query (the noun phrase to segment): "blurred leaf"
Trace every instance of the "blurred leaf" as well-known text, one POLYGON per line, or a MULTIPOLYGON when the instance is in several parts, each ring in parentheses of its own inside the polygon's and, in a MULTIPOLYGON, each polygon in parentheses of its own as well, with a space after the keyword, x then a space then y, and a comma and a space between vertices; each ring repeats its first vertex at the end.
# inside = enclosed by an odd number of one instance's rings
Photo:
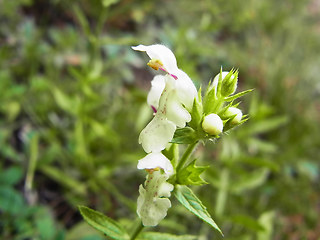
POLYGON ((56 234, 56 230, 55 228, 53 219, 47 209, 42 208, 41 211, 38 211, 35 221, 35 223, 41 239, 53 239, 56 234))
POLYGON ((259 217, 258 221, 260 225, 264 227, 264 230, 258 232, 257 236, 257 240, 270 240, 272 239, 273 229, 274 220, 275 216, 275 212, 273 211, 267 211, 269 212, 265 212, 259 217))
POLYGON ((125 230, 115 221, 99 212, 93 210, 84 206, 79 206, 79 208, 80 212, 84 219, 85 220, 93 227, 98 230, 102 232, 113 239, 118 240, 129 240, 129 236, 125 230))
POLYGON ((139 235, 137 239, 140 240, 193 240, 197 239, 196 236, 188 235, 183 235, 179 236, 171 234, 162 233, 152 232, 144 232, 139 235))
POLYGON ((286 116, 278 116, 280 117, 269 118, 269 119, 257 122, 254 123, 250 125, 250 128, 246 129, 246 133, 247 135, 265 133, 271 131, 278 128, 288 122, 288 117, 286 116))
POLYGON ((107 8, 108 7, 119 2, 119 0, 102 0, 103 6, 107 8))
POLYGON ((98 240, 103 239, 105 239, 99 236, 99 232, 98 234, 95 229, 94 229, 84 221, 81 221, 81 222, 75 225, 67 232, 65 240, 80 240, 78 239, 84 240, 86 237, 98 240))
POLYGON ((182 185, 176 185, 175 188, 174 194, 178 201, 186 208, 191 212, 201 219, 206 222, 215 229, 217 230, 223 235, 220 229, 216 224, 207 211, 206 208, 196 196, 192 191, 191 189, 186 186, 182 185))
POLYGON ((23 174, 23 172, 21 168, 16 166, 14 166, 2 171, 0 175, 0 184, 5 185, 14 185, 18 183, 22 178, 23 174))
POLYGON ((64 173, 59 169, 55 167, 53 167, 49 165, 44 165, 42 166, 41 167, 41 171, 42 171, 51 178, 58 182, 62 185, 66 186, 67 188, 73 192, 81 195, 85 195, 86 193, 86 185, 74 179, 70 176, 64 173))
POLYGON ((231 217, 232 222, 239 224, 247 228, 257 232, 265 230, 264 229, 264 227, 255 219, 247 215, 236 215, 231 217))
POLYGON ((24 206, 24 202, 22 196, 15 190, 10 187, 6 186, 0 186, 0 208, 2 212, 13 214, 17 214, 22 211, 23 211, 24 206))
POLYGON ((56 102, 60 108, 61 108, 67 112, 76 115, 78 111, 80 102, 79 99, 75 98, 70 98, 72 97, 68 96, 60 90, 58 88, 54 88, 53 90, 53 94, 56 102))
POLYGON ((267 169, 263 168, 263 169, 256 170, 252 173, 247 175, 244 175, 240 177, 230 185, 230 190, 235 193, 238 194, 242 193, 244 191, 253 189, 258 187, 262 185, 266 180, 268 176, 269 172, 267 169))

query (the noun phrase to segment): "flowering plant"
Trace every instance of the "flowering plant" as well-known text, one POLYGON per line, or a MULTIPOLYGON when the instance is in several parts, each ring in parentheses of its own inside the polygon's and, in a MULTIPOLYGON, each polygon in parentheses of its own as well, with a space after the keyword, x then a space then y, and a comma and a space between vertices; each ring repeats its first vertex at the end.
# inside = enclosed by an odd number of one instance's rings
MULTIPOLYGON (((196 160, 190 161, 190 157, 197 145, 202 142, 216 139, 223 133, 241 124, 248 119, 243 114, 235 100, 252 90, 245 91, 235 94, 238 80, 238 71, 233 69, 229 72, 220 71, 209 84, 203 96, 201 89, 197 90, 192 81, 187 74, 178 68, 176 59, 171 50, 164 46, 159 44, 150 46, 140 45, 131 48, 134 50, 146 52, 150 59, 147 65, 156 70, 163 70, 165 75, 156 75, 151 82, 151 88, 147 98, 148 103, 154 112, 153 118, 141 132, 139 138, 139 142, 147 155, 138 161, 137 169, 146 169, 147 174, 145 183, 140 185, 137 203, 137 214, 142 221, 130 236, 120 224, 96 211, 80 205, 80 212, 88 223, 113 239, 147 239, 148 233, 140 233, 144 226, 156 226, 166 216, 171 204, 170 198, 173 194, 183 206, 222 234, 222 232, 199 199, 187 185, 202 185, 207 183, 200 176, 209 166, 196 166, 196 160), (180 158, 179 149, 180 144, 188 145, 180 158)), ((170 238, 157 238, 161 239, 172 239, 170 238)))

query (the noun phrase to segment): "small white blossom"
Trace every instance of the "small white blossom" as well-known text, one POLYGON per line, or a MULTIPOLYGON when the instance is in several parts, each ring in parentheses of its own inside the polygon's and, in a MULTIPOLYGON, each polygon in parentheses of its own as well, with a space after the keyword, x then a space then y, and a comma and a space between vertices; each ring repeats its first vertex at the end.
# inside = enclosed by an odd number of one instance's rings
POLYGON ((189 110, 191 110, 194 99, 197 95, 197 91, 192 81, 189 76, 177 67, 177 62, 175 57, 171 50, 163 45, 157 44, 149 46, 139 45, 131 48, 137 51, 143 51, 147 53, 151 60, 148 64, 151 67, 157 70, 160 69, 166 72, 174 78, 177 82, 176 87, 179 89, 178 94, 179 99, 184 106, 189 110))
POLYGON ((169 176, 173 174, 173 167, 169 159, 166 158, 162 153, 158 152, 159 153, 151 153, 139 160, 137 168, 140 169, 156 169, 160 168, 164 170, 165 174, 166 174, 169 176))
POLYGON ((140 184, 139 191, 140 194, 137 201, 137 214, 141 219, 144 226, 156 226, 167 214, 168 209, 171 207, 171 201, 167 198, 171 196, 171 191, 174 189, 173 185, 166 182, 168 178, 167 174, 163 174, 159 171, 155 171, 147 175, 147 179, 145 183, 145 187, 140 184))
POLYGON ((216 114, 212 113, 212 114, 207 115, 204 119, 202 123, 202 127, 204 131, 212 135, 217 135, 221 133, 223 129, 223 123, 220 117, 216 114))

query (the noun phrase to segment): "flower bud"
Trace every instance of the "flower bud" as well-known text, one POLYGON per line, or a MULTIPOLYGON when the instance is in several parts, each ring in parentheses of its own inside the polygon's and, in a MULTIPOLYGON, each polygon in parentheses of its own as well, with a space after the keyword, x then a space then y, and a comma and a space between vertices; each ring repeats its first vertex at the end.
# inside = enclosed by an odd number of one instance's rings
MULTIPOLYGON (((230 72, 222 72, 222 81, 221 94, 226 97, 232 94, 236 91, 238 79, 238 71, 231 70, 230 72)), ((217 84, 220 74, 220 73, 215 77, 213 82, 217 84)))
POLYGON ((223 129, 223 123, 220 117, 216 114, 212 113, 204 117, 204 119, 202 123, 202 126, 203 130, 211 135, 217 135, 221 133, 223 129))
POLYGON ((241 119, 242 119, 242 115, 243 115, 241 110, 237 108, 233 107, 230 107, 226 110, 225 115, 225 116, 229 118, 235 115, 235 117, 231 120, 231 124, 235 125, 240 123, 241 119))

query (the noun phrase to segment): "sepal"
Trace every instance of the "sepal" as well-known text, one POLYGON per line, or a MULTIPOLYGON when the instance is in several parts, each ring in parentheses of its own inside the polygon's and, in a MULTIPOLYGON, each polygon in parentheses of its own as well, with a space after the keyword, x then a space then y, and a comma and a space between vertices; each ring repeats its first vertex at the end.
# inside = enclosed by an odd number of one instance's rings
POLYGON ((255 89, 249 89, 244 91, 243 91, 234 95, 227 97, 224 99, 226 102, 229 102, 234 100, 240 97, 241 97, 246 94, 254 90, 255 89))
POLYGON ((171 143, 184 144, 189 144, 193 143, 198 139, 197 136, 197 132, 193 129, 189 127, 184 127, 186 128, 180 128, 176 130, 173 138, 171 141, 171 143))
POLYGON ((198 92, 198 98, 195 98, 194 102, 193 103, 192 109, 190 113, 191 115, 191 121, 189 122, 189 126, 196 130, 198 129, 201 124, 202 119, 203 115, 203 107, 202 103, 201 88, 200 88, 198 92))
POLYGON ((190 163, 190 164, 179 171, 179 173, 177 173, 177 180, 178 184, 183 185, 200 185, 209 184, 199 176, 210 166, 196 166, 195 164, 196 160, 195 160, 190 163))

